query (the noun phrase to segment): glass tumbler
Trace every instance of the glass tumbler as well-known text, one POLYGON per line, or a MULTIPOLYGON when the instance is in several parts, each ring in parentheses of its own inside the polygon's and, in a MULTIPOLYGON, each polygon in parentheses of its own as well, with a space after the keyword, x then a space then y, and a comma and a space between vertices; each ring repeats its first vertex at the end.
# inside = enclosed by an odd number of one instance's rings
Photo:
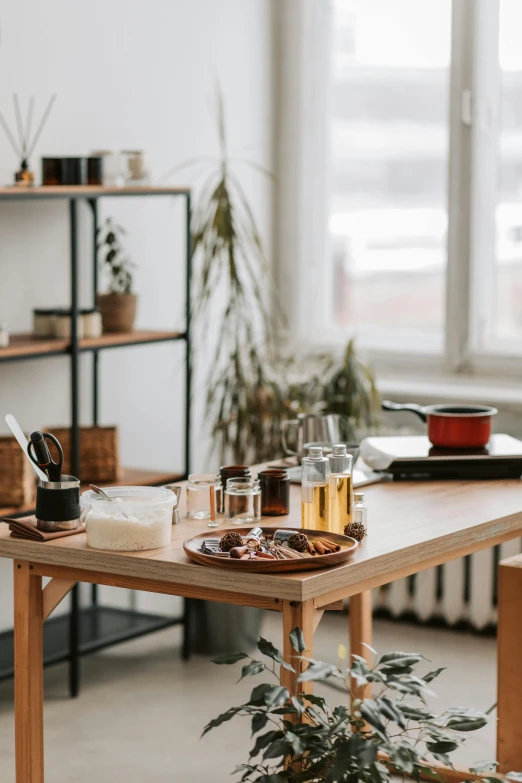
POLYGON ((228 479, 225 491, 225 521, 240 525, 248 525, 259 522, 261 518, 261 490, 259 480, 246 477, 228 479))
POLYGON ((210 488, 213 486, 215 490, 216 504, 218 508, 222 505, 222 496, 223 492, 221 482, 219 478, 216 474, 190 474, 186 488, 187 494, 187 517, 194 519, 206 519, 210 518, 210 488))
MULTIPOLYGON (((243 465, 234 465, 232 466, 221 466, 220 471, 221 484, 226 490, 228 479, 233 478, 244 478, 242 477, 251 478, 251 470, 249 466, 243 465)), ((217 507, 218 513, 223 514, 224 510, 224 492, 221 495, 221 504, 217 503, 217 507)))
POLYGON ((261 514, 265 516, 280 516, 289 514, 290 481, 288 471, 285 469, 274 468, 259 472, 258 477, 260 482, 261 492, 261 514))

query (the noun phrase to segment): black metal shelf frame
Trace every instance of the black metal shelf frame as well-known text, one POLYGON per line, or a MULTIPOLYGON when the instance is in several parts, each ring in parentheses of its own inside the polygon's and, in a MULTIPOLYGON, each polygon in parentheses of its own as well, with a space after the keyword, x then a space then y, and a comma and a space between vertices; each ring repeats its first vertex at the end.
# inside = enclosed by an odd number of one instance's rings
MULTIPOLYGON (((0 193, 0 200, 66 199, 69 203, 71 338, 69 349, 7 357, 2 361, 11 361, 43 358, 69 354, 70 362, 71 456, 72 475, 80 475, 80 432, 79 409, 80 385, 80 353, 93 352, 92 381, 92 423, 97 426, 99 414, 99 352, 111 348, 137 346, 172 340, 183 340, 185 344, 185 389, 184 476, 188 477, 190 465, 190 416, 192 371, 191 362, 191 232, 191 189, 159 189, 108 191, 102 188, 84 193, 74 192, 49 192, 34 190, 26 192, 0 193), (92 211, 93 256, 92 261, 92 299, 95 306, 98 289, 98 268, 97 237, 99 225, 98 216, 98 199, 102 197, 147 197, 151 196, 180 197, 185 199, 186 258, 185 263, 186 280, 185 289, 185 328, 183 333, 160 340, 133 342, 129 336, 129 343, 103 346, 81 346, 78 339, 77 326, 79 310, 78 240, 78 201, 87 201, 92 211)), ((63 616, 49 622, 48 638, 58 628, 61 641, 58 652, 51 638, 47 647, 54 649, 53 656, 44 654, 45 664, 67 660, 69 664, 69 690, 72 697, 78 696, 80 684, 80 656, 120 641, 131 639, 162 627, 184 624, 183 658, 189 657, 186 622, 187 616, 186 607, 181 617, 174 618, 154 616, 97 606, 97 586, 93 585, 91 590, 92 606, 85 609, 80 608, 78 584, 71 592, 71 610, 68 616, 68 646, 64 644, 63 616), (127 628, 121 633, 108 631, 104 636, 89 635, 89 628, 101 629, 100 623, 86 622, 85 617, 116 617, 116 610, 120 621, 126 616, 127 628), (133 616, 138 624, 134 628, 133 616)), ((0 666, 0 680, 13 673, 8 668, 0 666)), ((0 645, 10 642, 9 632, 0 635, 0 645)))

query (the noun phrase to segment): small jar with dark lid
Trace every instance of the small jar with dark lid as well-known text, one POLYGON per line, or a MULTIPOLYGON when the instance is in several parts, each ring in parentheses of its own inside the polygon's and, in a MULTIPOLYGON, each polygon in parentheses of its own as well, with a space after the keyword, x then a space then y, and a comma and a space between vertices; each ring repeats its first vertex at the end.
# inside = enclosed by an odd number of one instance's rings
POLYGON ((290 484, 288 470, 281 468, 273 468, 258 472, 261 490, 261 513, 265 516, 281 516, 289 514, 290 484))
MULTIPOLYGON (((252 473, 250 467, 245 465, 233 465, 231 466, 222 466, 220 469, 220 473, 221 483, 224 489, 226 488, 228 479, 233 478, 251 478, 252 473)), ((222 493, 221 502, 217 509, 218 513, 224 513, 224 496, 222 493)))

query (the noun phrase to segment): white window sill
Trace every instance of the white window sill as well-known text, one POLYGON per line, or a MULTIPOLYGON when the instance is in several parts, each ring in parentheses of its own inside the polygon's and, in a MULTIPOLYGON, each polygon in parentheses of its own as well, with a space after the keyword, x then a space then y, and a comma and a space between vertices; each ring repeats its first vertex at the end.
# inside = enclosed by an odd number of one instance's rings
POLYGON ((481 378, 474 376, 431 376, 424 374, 420 377, 416 375, 391 375, 377 373, 377 379, 378 387, 383 398, 390 398, 397 402, 408 401, 414 401, 423 404, 450 403, 456 401, 483 404, 490 404, 503 409, 514 408, 522 408, 522 384, 513 382, 513 378, 499 383, 499 379, 481 378))

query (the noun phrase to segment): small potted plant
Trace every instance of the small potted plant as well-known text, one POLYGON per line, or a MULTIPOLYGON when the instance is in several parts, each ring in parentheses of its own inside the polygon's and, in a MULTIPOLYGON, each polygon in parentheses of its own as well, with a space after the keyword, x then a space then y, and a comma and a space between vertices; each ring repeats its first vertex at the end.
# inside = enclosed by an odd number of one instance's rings
POLYGON ((98 303, 101 314, 103 326, 103 332, 129 332, 133 330, 136 313, 137 297, 132 291, 133 285, 133 265, 123 250, 120 238, 125 232, 121 227, 116 225, 111 218, 107 218, 100 230, 99 235, 98 250, 100 254, 103 267, 108 277, 108 293, 98 295, 98 303))

